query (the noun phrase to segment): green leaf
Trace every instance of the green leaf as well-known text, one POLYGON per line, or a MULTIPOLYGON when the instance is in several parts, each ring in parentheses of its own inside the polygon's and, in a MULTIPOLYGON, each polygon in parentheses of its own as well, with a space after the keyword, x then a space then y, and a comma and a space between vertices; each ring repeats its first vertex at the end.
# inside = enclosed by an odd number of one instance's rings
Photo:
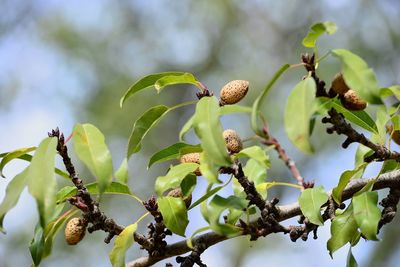
POLYGON ((358 266, 357 262, 352 253, 351 247, 350 246, 347 258, 346 266, 349 267, 358 267, 358 266))
POLYGON ((186 134, 193 126, 195 115, 195 114, 191 116, 184 125, 181 130, 179 134, 179 140, 182 141, 184 140, 184 137, 186 134))
POLYGON ((137 229, 137 223, 135 223, 127 226, 116 238, 114 244, 114 246, 109 255, 110 261, 113 267, 125 267, 125 255, 127 250, 131 247, 134 242, 133 234, 137 229))
POLYGON ((188 149, 197 149, 201 147, 198 145, 192 145, 181 142, 178 142, 168 147, 163 149, 152 155, 149 161, 147 169, 148 168, 150 168, 153 164, 158 163, 159 163, 170 160, 179 158, 182 154, 181 155, 180 151, 185 148, 188 149))
MULTIPOLYGON (((243 169, 245 175, 249 180, 253 182, 258 190, 257 186, 262 183, 265 182, 267 176, 266 173, 266 167, 260 164, 260 162, 255 160, 256 159, 249 159, 243 169)), ((262 191, 257 190, 262 196, 262 197, 266 198, 267 194, 267 190, 260 190, 262 191)), ((243 191, 243 187, 241 185, 240 187, 240 191, 243 191)), ((236 178, 234 181, 237 182, 236 178)))
POLYGON ((38 147, 27 170, 28 182, 28 188, 31 195, 35 198, 39 212, 40 224, 43 229, 53 217, 56 203, 55 199, 57 186, 54 174, 54 170, 57 140, 58 139, 49 137, 43 140, 38 147))
POLYGON ((183 163, 178 165, 171 167, 167 174, 164 176, 160 176, 156 179, 155 186, 155 190, 158 196, 161 196, 165 191, 169 189, 178 187, 181 183, 184 178, 191 174, 193 175, 193 173, 199 166, 198 164, 194 163, 183 163))
POLYGON ((380 172, 381 174, 389 172, 394 170, 398 170, 400 167, 400 163, 395 160, 388 160, 384 161, 380 172))
POLYGON ((188 219, 186 206, 182 198, 168 197, 162 197, 158 199, 158 203, 159 209, 163 217, 164 222, 168 229, 177 234, 181 236, 185 236, 185 231, 188 224, 188 219))
POLYGON ((373 135, 371 138, 371 141, 374 142, 384 145, 386 144, 386 125, 391 119, 391 118, 386 109, 386 107, 382 106, 380 106, 377 111, 376 115, 377 119, 376 120, 376 124, 378 129, 378 133, 373 135))
POLYGON ((20 158, 19 157, 28 153, 35 150, 37 148, 35 147, 31 147, 27 148, 21 148, 7 153, 2 159, 0 163, 0 174, 4 179, 5 177, 3 174, 3 169, 7 163, 16 158, 20 158))
POLYGON ((122 162, 120 166, 116 172, 115 173, 116 181, 122 183, 126 184, 128 181, 129 176, 128 175, 128 162, 126 157, 122 162))
MULTIPOLYGON (((129 188, 126 184, 118 182, 113 182, 104 190, 103 194, 117 194, 133 196, 129 188)), ((77 191, 76 187, 72 186, 66 186, 59 190, 56 195, 57 204, 64 202, 69 198, 76 195, 78 191, 77 191)), ((99 193, 97 182, 93 182, 95 183, 90 183, 85 185, 89 193, 93 195, 98 195, 99 193)))
POLYGON ((337 27, 335 23, 331 22, 322 22, 324 23, 319 22, 312 25, 307 35, 303 40, 302 42, 303 46, 310 48, 314 48, 316 45, 317 40, 322 34, 326 33, 330 35, 335 33, 337 29, 337 27))
POLYGON ((44 237, 44 231, 40 224, 37 224, 35 228, 34 235, 33 239, 31 240, 29 248, 30 252, 34 265, 35 266, 39 266, 39 265, 42 260, 43 255, 44 251, 45 240, 44 237))
POLYGON ((290 68, 290 64, 286 64, 282 66, 281 67, 273 76, 259 96, 257 97, 252 106, 251 121, 251 126, 254 132, 259 135, 263 135, 262 131, 261 131, 259 126, 257 120, 258 117, 261 112, 261 108, 263 105, 264 100, 271 88, 284 72, 290 68))
POLYGON ((11 180, 7 186, 6 190, 6 194, 0 206, 0 231, 5 234, 6 232, 3 228, 3 222, 4 218, 8 211, 12 209, 16 205, 23 190, 27 184, 27 169, 24 170, 24 171, 17 175, 11 180))
POLYGON ((354 90, 358 93, 360 97, 369 103, 374 104, 382 104, 379 94, 379 88, 377 80, 373 71, 367 64, 363 59, 349 51, 344 49, 336 49, 331 52, 342 61, 342 72, 346 83, 350 88, 354 90))
POLYGON ((270 163, 269 158, 265 153, 265 152, 261 147, 257 146, 251 146, 253 147, 248 147, 243 149, 238 153, 235 156, 235 158, 240 158, 247 157, 255 160, 259 162, 264 168, 268 168, 270 167, 270 163))
POLYGON ((226 223, 222 224, 219 222, 221 214, 225 210, 230 208, 240 210, 247 208, 248 204, 248 200, 243 199, 236 196, 231 196, 227 198, 224 198, 218 195, 215 195, 208 205, 207 209, 208 217, 211 229, 220 234, 226 236, 234 236, 238 234, 241 230, 240 228, 232 224, 228 224, 226 223))
POLYGON ((97 179, 100 195, 108 186, 112 180, 113 168, 111 154, 105 142, 104 134, 92 124, 76 124, 73 130, 73 141, 74 149, 78 157, 88 168, 97 179))
POLYGON ((215 164, 215 163, 206 151, 203 151, 200 155, 200 166, 199 168, 202 176, 206 178, 208 182, 212 184, 215 183, 222 183, 218 178, 218 171, 220 166, 215 164))
POLYGON ((396 100, 400 100, 400 85, 396 85, 386 88, 381 88, 380 92, 380 96, 383 98, 385 98, 390 96, 394 96, 398 99, 396 100))
POLYGON ((140 151, 141 147, 141 143, 143 139, 152 128, 157 125, 157 124, 165 114, 169 111, 168 107, 163 105, 159 105, 151 108, 144 113, 138 120, 136 120, 133 126, 132 132, 129 138, 127 154, 127 158, 129 159, 131 155, 140 151))
POLYGON ((199 229, 192 233, 192 235, 187 239, 186 243, 189 248, 193 249, 193 245, 192 240, 196 234, 197 235, 199 233, 212 229, 208 226, 205 227, 203 227, 199 229))
POLYGON ((354 217, 356 221, 358 226, 365 237, 370 240, 378 240, 376 235, 377 233, 379 220, 381 219, 381 214, 380 210, 377 206, 378 196, 378 192, 365 192, 359 195, 354 196, 352 200, 354 208, 354 217))
POLYGON ((201 141, 201 146, 209 159, 207 160, 214 162, 215 165, 222 166, 229 166, 232 162, 227 152, 226 146, 223 137, 222 132, 222 128, 219 119, 220 109, 218 100, 214 97, 202 97, 196 106, 196 111, 193 126, 197 135, 201 141))
POLYGON ((305 153, 312 153, 313 149, 309 141, 310 119, 314 111, 314 107, 313 103, 315 97, 316 87, 314 79, 309 77, 297 84, 290 94, 286 105, 285 112, 285 128, 288 135, 290 141, 300 150, 305 153))
POLYGON ((345 188, 350 181, 360 170, 365 169, 365 168, 368 164, 369 163, 364 163, 360 165, 355 169, 353 170, 348 170, 342 173, 338 184, 332 191, 332 196, 336 203, 340 204, 342 201, 342 193, 345 188))
POLYGON ((358 233, 357 228, 357 224, 353 216, 353 206, 351 203, 346 210, 342 214, 336 215, 331 224, 331 237, 327 243, 327 248, 331 256, 336 251, 342 247, 349 242, 351 242, 358 233))
POLYGON ((329 109, 333 108, 340 113, 342 113, 346 119, 355 124, 365 129, 366 130, 377 134, 378 130, 377 126, 374 121, 367 112, 363 111, 351 111, 343 107, 337 99, 333 101, 331 100, 324 101, 324 99, 319 99, 321 106, 319 107, 320 111, 324 109, 326 114, 329 109))
POLYGON ((222 185, 206 191, 206 193, 191 205, 188 210, 190 210, 202 203, 210 197, 215 194, 227 185, 222 185))
POLYGON ((194 76, 193 74, 189 73, 184 73, 180 75, 172 75, 164 76, 156 81, 154 85, 158 93, 160 93, 163 88, 170 85, 179 84, 192 84, 196 86, 198 86, 198 81, 194 76))
POLYGON ((317 187, 305 189, 299 198, 299 202, 300 208, 305 217, 309 219, 311 223, 318 225, 323 225, 324 222, 321 215, 321 206, 327 202, 329 197, 322 186, 317 187))
POLYGON ((176 75, 177 76, 182 75, 185 73, 183 72, 164 72, 162 73, 157 73, 145 76, 133 84, 127 91, 121 99, 120 102, 120 107, 122 107, 125 101, 136 93, 142 90, 152 86, 160 79, 166 76, 172 76, 176 75))
POLYGON ((252 108, 250 107, 233 104, 234 105, 225 105, 220 108, 220 114, 221 116, 230 114, 235 113, 250 113, 252 112, 252 108))

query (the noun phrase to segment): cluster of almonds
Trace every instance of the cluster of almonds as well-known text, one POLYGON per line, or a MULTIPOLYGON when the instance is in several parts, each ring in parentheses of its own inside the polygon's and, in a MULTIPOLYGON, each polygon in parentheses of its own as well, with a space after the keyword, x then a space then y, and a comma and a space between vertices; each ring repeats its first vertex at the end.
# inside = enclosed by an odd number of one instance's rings
POLYGON ((367 104, 367 103, 358 96, 355 91, 349 88, 344 79, 342 73, 337 73, 334 77, 334 78, 332 82, 331 88, 334 92, 338 94, 342 104, 346 109, 356 111, 362 110, 366 108, 367 104))
POLYGON ((65 230, 65 238, 66 242, 70 245, 75 245, 81 241, 85 235, 87 224, 80 218, 72 218, 67 224, 65 230))

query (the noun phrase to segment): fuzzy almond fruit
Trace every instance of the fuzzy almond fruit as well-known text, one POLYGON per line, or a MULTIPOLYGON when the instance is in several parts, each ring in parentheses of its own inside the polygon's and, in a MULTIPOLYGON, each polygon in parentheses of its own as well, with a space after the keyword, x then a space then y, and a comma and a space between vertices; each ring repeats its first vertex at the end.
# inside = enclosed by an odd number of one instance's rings
POLYGON ((86 230, 86 226, 81 218, 72 218, 67 224, 65 230, 65 238, 66 242, 70 245, 75 245, 81 241, 85 235, 86 230))
POLYGON ((237 153, 241 151, 243 147, 241 139, 235 130, 229 129, 228 129, 223 132, 223 137, 224 137, 227 148, 231 153, 237 153))
POLYGON ((341 102, 344 107, 349 110, 356 111, 364 110, 366 108, 367 104, 367 103, 358 96, 354 90, 350 89, 341 97, 341 102))
POLYGON ((220 95, 221 103, 222 105, 229 104, 233 104, 237 103, 242 99, 244 98, 248 91, 249 87, 249 82, 244 80, 233 80, 221 88, 220 95))
POLYGON ((345 82, 344 78, 343 77, 342 72, 341 74, 340 72, 335 75, 331 85, 332 90, 338 94, 340 95, 344 95, 346 92, 350 90, 350 89, 345 82))
MULTIPOLYGON (((200 164, 200 153, 196 152, 192 152, 194 153, 189 153, 184 155, 180 158, 180 162, 183 163, 195 163, 200 164)), ((196 176, 201 176, 201 173, 198 167, 194 172, 196 176)))
POLYGON ((178 198, 182 198, 184 201, 187 209, 191 205, 192 199, 192 194, 190 194, 186 197, 184 197, 182 191, 180 187, 178 187, 168 192, 167 196, 178 198))

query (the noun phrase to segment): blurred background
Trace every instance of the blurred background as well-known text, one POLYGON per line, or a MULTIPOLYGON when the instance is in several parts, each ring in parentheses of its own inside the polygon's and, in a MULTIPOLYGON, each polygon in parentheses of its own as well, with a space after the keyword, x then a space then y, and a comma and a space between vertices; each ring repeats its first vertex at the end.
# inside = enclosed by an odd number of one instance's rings
MULTIPOLYGON (((140 77, 149 73, 176 70, 190 72, 217 94, 220 88, 230 80, 239 79, 249 80, 251 89, 242 104, 250 105, 276 70, 284 63, 299 63, 301 53, 310 52, 300 45, 311 24, 318 21, 333 21, 339 26, 336 35, 320 37, 319 45, 321 54, 332 48, 346 48, 363 57, 375 71, 381 86, 399 84, 400 62, 400 2, 394 0, 318 1, 211 1, 170 1, 164 0, 144 1, 104 0, 99 1, 11 0, 0 0, 2 14, 0 18, 0 152, 37 145, 52 128, 58 127, 67 135, 71 132, 74 124, 90 122, 103 131, 112 152, 115 170, 119 166, 124 156, 128 138, 134 121, 153 104, 171 105, 195 99, 195 89, 190 86, 169 87, 158 96, 154 90, 147 90, 130 99, 123 108, 119 108, 119 100, 130 85, 140 77)), ((329 238, 329 222, 319 232, 319 239, 293 243, 284 235, 272 235, 252 243, 245 238, 238 238, 217 245, 204 252, 202 259, 209 266, 345 266, 348 248, 343 248, 335 253, 332 261, 326 249, 326 243, 329 238)), ((288 141, 283 128, 283 109, 288 93, 306 72, 302 69, 290 70, 271 92, 264 108, 272 131, 298 165, 304 177, 331 189, 343 171, 353 168, 355 145, 344 151, 340 146, 343 137, 327 135, 323 126, 318 123, 312 139, 317 152, 313 157, 303 156, 288 141)), ((171 113, 146 138, 141 152, 129 160, 130 186, 143 200, 154 194, 153 185, 156 177, 164 174, 169 163, 156 165, 149 170, 145 169, 148 159, 156 151, 178 141, 179 130, 193 112, 193 106, 171 113)), ((0 267, 29 266, 31 262, 28 247, 37 219, 34 201, 25 190, 16 208, 5 217, 6 235, 0 235, 0 267)), ((55 242, 52 255, 43 262, 42 266, 110 266, 108 254, 113 246, 102 243, 105 233, 97 232, 87 236, 78 246, 68 247, 60 233, 55 242)), ((399 215, 395 221, 380 232, 381 242, 362 242, 352 251, 361 266, 395 266, 399 259, 399 215)), ((105 212, 124 225, 134 222, 144 211, 139 204, 126 197, 105 197, 102 206, 105 212)), ((236 129, 244 139, 251 135, 249 120, 243 115, 223 117, 223 127, 236 129)), ((293 182, 289 172, 272 152, 273 169, 268 171, 268 180, 293 182)), ((6 179, 0 179, 0 199, 4 198, 6 185, 27 163, 16 161, 5 168, 6 179)), ((323 61, 318 74, 329 84, 333 76, 340 68, 339 62, 334 58, 323 61)), ((299 191, 276 189, 268 193, 270 197, 280 197, 282 205, 296 201, 299 191)), ((205 225, 198 210, 192 210, 187 235, 205 225)), ((127 261, 146 254, 135 245, 127 252, 127 261)), ((94 179, 83 166, 75 163, 85 182, 94 179)), ((376 174, 378 166, 372 166, 367 171, 367 176, 376 174)), ((204 187, 196 190, 194 198, 204 191, 204 187)), ((175 263, 173 258, 156 266, 165 266, 165 262, 175 263)), ((188 134, 189 141, 195 142, 193 134, 188 134)), ((144 221, 139 230, 146 231, 144 221)), ((59 179, 60 187, 66 182, 59 179)), ((200 187, 205 183, 199 178, 200 187)))

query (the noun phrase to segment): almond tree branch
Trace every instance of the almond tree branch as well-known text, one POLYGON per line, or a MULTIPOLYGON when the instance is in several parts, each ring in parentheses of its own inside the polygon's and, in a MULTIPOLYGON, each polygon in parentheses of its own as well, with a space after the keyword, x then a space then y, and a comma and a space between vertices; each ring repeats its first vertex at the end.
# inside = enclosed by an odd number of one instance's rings
MULTIPOLYGON (((126 264, 129 267, 141 267, 150 266, 160 261, 173 256, 181 255, 192 250, 187 245, 185 240, 168 245, 165 249, 165 255, 157 257, 148 256, 139 258, 126 264)), ((373 190, 378 190, 386 188, 396 189, 400 189, 400 170, 390 172, 380 175, 375 181, 373 188, 373 190)), ((204 234, 197 236, 192 239, 192 244, 202 244, 208 248, 220 242, 230 239, 214 232, 209 232, 204 234)), ((279 211, 277 219, 280 222, 296 216, 302 215, 298 202, 287 205, 277 206, 276 207, 279 211)), ((347 200, 349 199, 369 182, 376 178, 371 178, 369 179, 360 179, 351 181, 343 191, 342 199, 347 200)))

